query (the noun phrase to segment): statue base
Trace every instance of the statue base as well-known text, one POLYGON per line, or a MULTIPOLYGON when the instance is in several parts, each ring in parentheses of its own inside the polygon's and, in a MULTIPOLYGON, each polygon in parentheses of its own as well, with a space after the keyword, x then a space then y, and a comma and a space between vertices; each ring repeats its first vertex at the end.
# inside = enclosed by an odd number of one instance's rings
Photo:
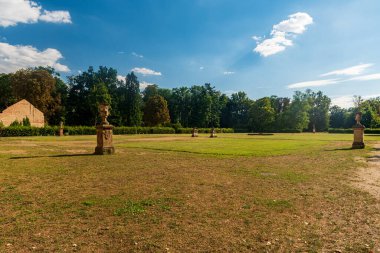
POLYGON ((361 149, 365 148, 364 139, 364 129, 366 128, 362 125, 356 125, 353 127, 354 135, 354 141, 352 145, 352 149, 361 149))
POLYGON ((95 149, 95 155, 108 155, 113 154, 115 153, 115 149, 113 145, 113 126, 111 125, 99 125, 95 128, 97 128, 97 146, 95 149))

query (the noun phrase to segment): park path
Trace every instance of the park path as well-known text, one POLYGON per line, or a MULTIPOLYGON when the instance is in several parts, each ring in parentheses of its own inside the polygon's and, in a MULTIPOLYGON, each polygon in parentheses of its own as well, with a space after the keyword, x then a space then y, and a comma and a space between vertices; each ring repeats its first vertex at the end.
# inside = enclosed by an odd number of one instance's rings
POLYGON ((378 199, 380 200, 380 142, 374 145, 375 150, 371 152, 367 161, 369 166, 364 168, 359 168, 357 172, 357 177, 354 183, 359 188, 368 192, 378 199))

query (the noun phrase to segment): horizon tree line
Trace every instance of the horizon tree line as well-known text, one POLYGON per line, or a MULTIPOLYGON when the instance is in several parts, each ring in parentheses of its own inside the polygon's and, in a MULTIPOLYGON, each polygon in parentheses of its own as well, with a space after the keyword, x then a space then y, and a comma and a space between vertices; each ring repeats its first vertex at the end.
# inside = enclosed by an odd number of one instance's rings
POLYGON ((157 85, 149 85, 141 92, 137 76, 132 72, 128 74, 124 80, 118 80, 116 69, 100 66, 96 72, 92 66, 86 71, 76 75, 69 76, 66 84, 52 67, 44 67, 22 69, 10 74, 0 74, 0 111, 22 99, 26 99, 44 113, 48 125, 57 125, 62 121, 68 125, 77 125, 90 126, 99 123, 98 108, 99 103, 106 103, 110 105, 111 111, 109 122, 116 126, 154 126, 197 127, 224 127, 233 128, 237 131, 275 132, 298 131, 325 131, 329 128, 350 128, 354 123, 355 112, 362 111, 362 122, 366 127, 376 128, 380 127, 380 97, 366 100, 356 95, 354 107, 346 109, 338 106, 331 106, 331 99, 320 91, 315 92, 310 90, 304 92, 296 91, 292 98, 275 96, 265 97, 254 100, 249 98, 245 92, 239 91, 228 96, 219 91, 209 83, 188 87, 184 86, 171 89, 161 88, 157 85))

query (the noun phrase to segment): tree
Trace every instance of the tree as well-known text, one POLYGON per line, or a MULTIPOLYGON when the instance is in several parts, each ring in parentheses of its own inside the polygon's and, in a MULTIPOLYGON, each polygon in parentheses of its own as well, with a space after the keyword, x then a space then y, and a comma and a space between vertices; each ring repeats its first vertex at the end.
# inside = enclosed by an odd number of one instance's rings
POLYGON ((191 126, 190 125, 191 105, 191 93, 189 88, 185 87, 180 87, 178 88, 174 88, 172 92, 172 108, 174 108, 170 110, 172 122, 175 123, 179 122, 182 126, 187 127, 191 126))
POLYGON ((267 131, 272 129, 272 124, 274 123, 275 119, 275 111, 273 107, 272 106, 271 101, 269 97, 265 97, 255 101, 251 107, 249 114, 250 116, 250 128, 251 130, 260 132, 267 131))
POLYGON ((13 96, 12 91, 12 87, 10 79, 11 79, 12 74, 0 74, 0 112, 9 106, 17 102, 15 97, 13 96))
POLYGON ((56 93, 56 80, 49 72, 45 70, 25 69, 21 69, 11 76, 10 83, 11 81, 13 95, 17 100, 26 99, 42 112, 44 113, 45 119, 50 124, 54 123, 54 117, 61 109, 61 102, 59 98, 52 95, 56 93))
POLYGON ((317 93, 310 91, 312 90, 307 90, 305 95, 307 98, 309 102, 310 109, 309 110, 309 125, 308 129, 311 130, 324 131, 328 129, 329 125, 329 110, 331 102, 331 99, 325 95, 320 91, 316 92, 317 93))
POLYGON ((163 97, 159 95, 154 95, 156 96, 151 96, 148 100, 145 105, 144 112, 144 117, 143 115, 145 125, 150 126, 155 126, 162 125, 166 123, 170 123, 170 119, 168 107, 167 102, 163 97))
POLYGON ((251 106, 252 102, 248 97, 246 93, 242 92, 236 92, 238 93, 233 93, 222 110, 222 117, 221 121, 223 127, 228 127, 238 129, 243 129, 245 130, 249 128, 249 110, 251 106))
POLYGON ((128 126, 140 126, 142 122, 142 116, 141 109, 142 103, 139 86, 139 83, 136 76, 135 76, 133 72, 127 75, 126 80, 126 82, 125 91, 123 99, 124 104, 123 105, 125 114, 125 124, 128 126))
POLYGON ((158 86, 155 84, 151 85, 149 85, 144 89, 143 94, 143 102, 145 103, 151 98, 149 97, 157 96, 158 94, 158 86))
POLYGON ((309 119, 308 110, 309 112, 310 107, 309 102, 306 95, 299 91, 296 91, 294 95, 288 110, 286 111, 284 116, 285 118, 285 125, 284 129, 289 129, 293 130, 302 131, 308 127, 309 119))

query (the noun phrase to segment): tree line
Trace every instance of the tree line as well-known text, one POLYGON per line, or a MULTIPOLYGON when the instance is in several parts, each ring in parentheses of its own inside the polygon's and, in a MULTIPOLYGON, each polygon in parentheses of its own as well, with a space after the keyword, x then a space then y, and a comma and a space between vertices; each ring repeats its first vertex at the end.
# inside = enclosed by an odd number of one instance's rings
POLYGON ((128 74, 124 80, 119 80, 116 69, 100 66, 96 71, 92 66, 86 71, 68 77, 67 83, 62 80, 59 74, 53 68, 45 67, 22 69, 10 74, 0 74, 0 111, 22 99, 26 99, 44 113, 48 125, 57 125, 62 121, 67 125, 93 126, 99 122, 98 107, 100 103, 108 103, 112 111, 108 121, 115 126, 165 126, 200 127, 204 128, 213 127, 233 128, 238 131, 273 132, 300 131, 324 131, 330 128, 350 128, 354 123, 354 114, 360 110, 363 114, 362 123, 368 127, 375 128, 380 127, 380 97, 366 100, 356 96, 354 107, 347 109, 336 106, 331 106, 331 99, 320 91, 316 92, 309 90, 304 92, 296 91, 292 98, 275 96, 265 97, 256 100, 250 99, 245 92, 237 92, 228 96, 219 91, 209 83, 189 87, 185 86, 171 89, 161 88, 156 85, 149 85, 142 91, 137 77, 133 72, 128 74))

